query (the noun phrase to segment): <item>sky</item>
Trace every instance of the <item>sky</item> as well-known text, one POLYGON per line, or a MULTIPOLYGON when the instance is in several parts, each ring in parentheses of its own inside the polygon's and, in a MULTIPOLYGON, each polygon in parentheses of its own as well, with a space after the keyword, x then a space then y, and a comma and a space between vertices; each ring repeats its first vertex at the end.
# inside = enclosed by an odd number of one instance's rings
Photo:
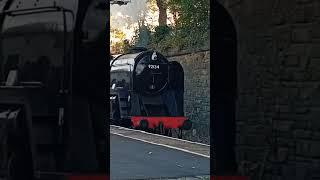
POLYGON ((126 5, 124 5, 120 6, 116 4, 110 6, 111 14, 111 16, 118 17, 116 21, 111 21, 111 26, 114 27, 120 28, 125 25, 126 21, 121 17, 125 16, 130 17, 133 22, 137 22, 138 20, 139 15, 141 12, 142 11, 147 9, 146 2, 146 0, 132 0, 126 5))
MULTIPOLYGON (((138 24, 139 14, 147 9, 147 5, 146 0, 132 0, 126 5, 119 6, 118 4, 111 5, 110 10, 111 20, 110 25, 111 23, 111 28, 115 28, 119 29, 125 33, 126 35, 126 39, 131 40, 134 35, 134 31, 138 26, 138 24)), ((112 38, 112 34, 111 36, 111 41, 115 42, 119 40, 112 38)))
MULTIPOLYGON (((126 39, 130 41, 134 35, 134 31, 138 28, 138 24, 139 16, 145 11, 146 15, 145 23, 154 27, 158 25, 158 12, 153 12, 149 10, 147 4, 147 0, 132 0, 126 5, 119 6, 118 4, 111 5, 110 9, 111 23, 110 21, 111 28, 115 28, 119 29, 126 34, 126 39)), ((111 42, 116 42, 120 40, 118 39, 113 38, 112 33, 111 35, 111 42)))
MULTIPOLYGON (((158 19, 159 13, 157 10, 153 11, 148 8, 150 8, 148 5, 147 0, 132 0, 126 5, 124 5, 120 6, 116 4, 110 5, 110 16, 111 22, 110 20, 111 29, 118 29, 124 33, 125 35, 125 39, 129 40, 129 42, 132 40, 135 34, 135 30, 138 29, 138 20, 140 19, 142 12, 145 12, 145 25, 148 25, 148 27, 154 27, 158 26, 158 19)), ((112 33, 110 34, 110 38, 111 46, 112 46, 118 42, 120 42, 124 40, 119 38, 118 38, 112 33)), ((172 18, 170 13, 168 11, 168 18, 172 18)), ((171 20, 168 20, 167 23, 170 24, 171 20)))

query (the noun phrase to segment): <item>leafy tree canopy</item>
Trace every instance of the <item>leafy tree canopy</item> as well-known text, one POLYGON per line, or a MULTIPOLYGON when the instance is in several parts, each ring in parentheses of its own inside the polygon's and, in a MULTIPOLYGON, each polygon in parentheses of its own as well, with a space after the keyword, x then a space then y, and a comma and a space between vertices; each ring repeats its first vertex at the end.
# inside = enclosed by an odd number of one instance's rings
POLYGON ((209 29, 210 0, 147 0, 149 10, 153 12, 157 12, 161 11, 162 13, 159 13, 159 24, 161 24, 156 27, 151 27, 152 25, 147 24, 145 28, 140 28, 137 30, 135 38, 136 38, 134 45, 141 46, 158 49, 159 50, 165 50, 173 48, 178 49, 185 49, 204 48, 209 46, 209 29), (173 19, 174 23, 165 25, 163 23, 163 17, 168 19, 167 15, 170 14, 173 19))

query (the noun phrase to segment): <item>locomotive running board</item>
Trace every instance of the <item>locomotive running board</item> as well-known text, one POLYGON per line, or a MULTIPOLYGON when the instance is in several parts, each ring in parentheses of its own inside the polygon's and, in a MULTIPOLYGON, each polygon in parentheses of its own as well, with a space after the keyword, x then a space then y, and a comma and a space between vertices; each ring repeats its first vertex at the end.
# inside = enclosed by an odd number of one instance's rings
POLYGON ((131 129, 126 128, 112 125, 110 125, 110 132, 111 134, 120 136, 152 144, 162 146, 169 148, 178 150, 197 155, 205 157, 210 158, 210 145, 189 141, 161 135, 157 134, 154 134, 143 131, 131 129))

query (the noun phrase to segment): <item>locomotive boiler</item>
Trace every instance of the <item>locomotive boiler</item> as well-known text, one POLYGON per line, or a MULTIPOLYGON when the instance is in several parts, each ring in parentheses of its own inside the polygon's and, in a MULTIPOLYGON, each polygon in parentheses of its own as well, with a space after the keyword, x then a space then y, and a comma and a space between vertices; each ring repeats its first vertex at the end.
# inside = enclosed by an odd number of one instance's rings
POLYGON ((22 179, 58 179, 69 175, 88 174, 107 174, 109 162, 107 158, 109 153, 107 145, 106 131, 106 105, 105 99, 108 88, 105 84, 107 80, 105 76, 105 61, 109 55, 106 50, 107 6, 106 2, 102 0, 2 0, 0 4, 0 102, 0 178, 21 180, 22 179))
POLYGON ((110 62, 110 108, 111 106, 110 114, 111 122, 118 125, 125 126, 171 136, 173 129, 179 130, 178 137, 182 138, 182 130, 187 130, 191 129, 192 124, 190 120, 184 116, 184 109, 183 105, 184 97, 184 73, 181 64, 175 61, 169 61, 160 53, 155 51, 143 49, 135 49, 135 51, 117 57, 110 62))

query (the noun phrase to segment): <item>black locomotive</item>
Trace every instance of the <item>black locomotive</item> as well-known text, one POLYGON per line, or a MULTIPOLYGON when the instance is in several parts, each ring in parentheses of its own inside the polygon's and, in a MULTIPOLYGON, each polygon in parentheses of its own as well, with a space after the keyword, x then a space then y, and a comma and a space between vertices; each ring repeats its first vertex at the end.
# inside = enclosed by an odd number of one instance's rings
POLYGON ((183 99, 184 93, 184 74, 182 66, 178 62, 174 61, 169 62, 163 55, 158 52, 141 48, 136 48, 130 53, 121 55, 110 61, 110 105, 111 109, 110 112, 111 121, 113 124, 151 131, 166 135, 172 135, 172 129, 176 129, 180 130, 178 134, 181 139, 182 134, 182 130, 189 130, 193 124, 184 115, 183 99))
POLYGON ((58 175, 90 173, 107 174, 109 161, 107 159, 108 154, 106 132, 106 116, 107 112, 105 99, 108 88, 105 84, 107 80, 105 74, 105 62, 108 56, 106 43, 107 39, 107 6, 106 1, 100 0, 2 0, 0 4, 0 79, 1 83, 0 88, 0 179, 35 179, 48 178, 57 179, 58 175))

